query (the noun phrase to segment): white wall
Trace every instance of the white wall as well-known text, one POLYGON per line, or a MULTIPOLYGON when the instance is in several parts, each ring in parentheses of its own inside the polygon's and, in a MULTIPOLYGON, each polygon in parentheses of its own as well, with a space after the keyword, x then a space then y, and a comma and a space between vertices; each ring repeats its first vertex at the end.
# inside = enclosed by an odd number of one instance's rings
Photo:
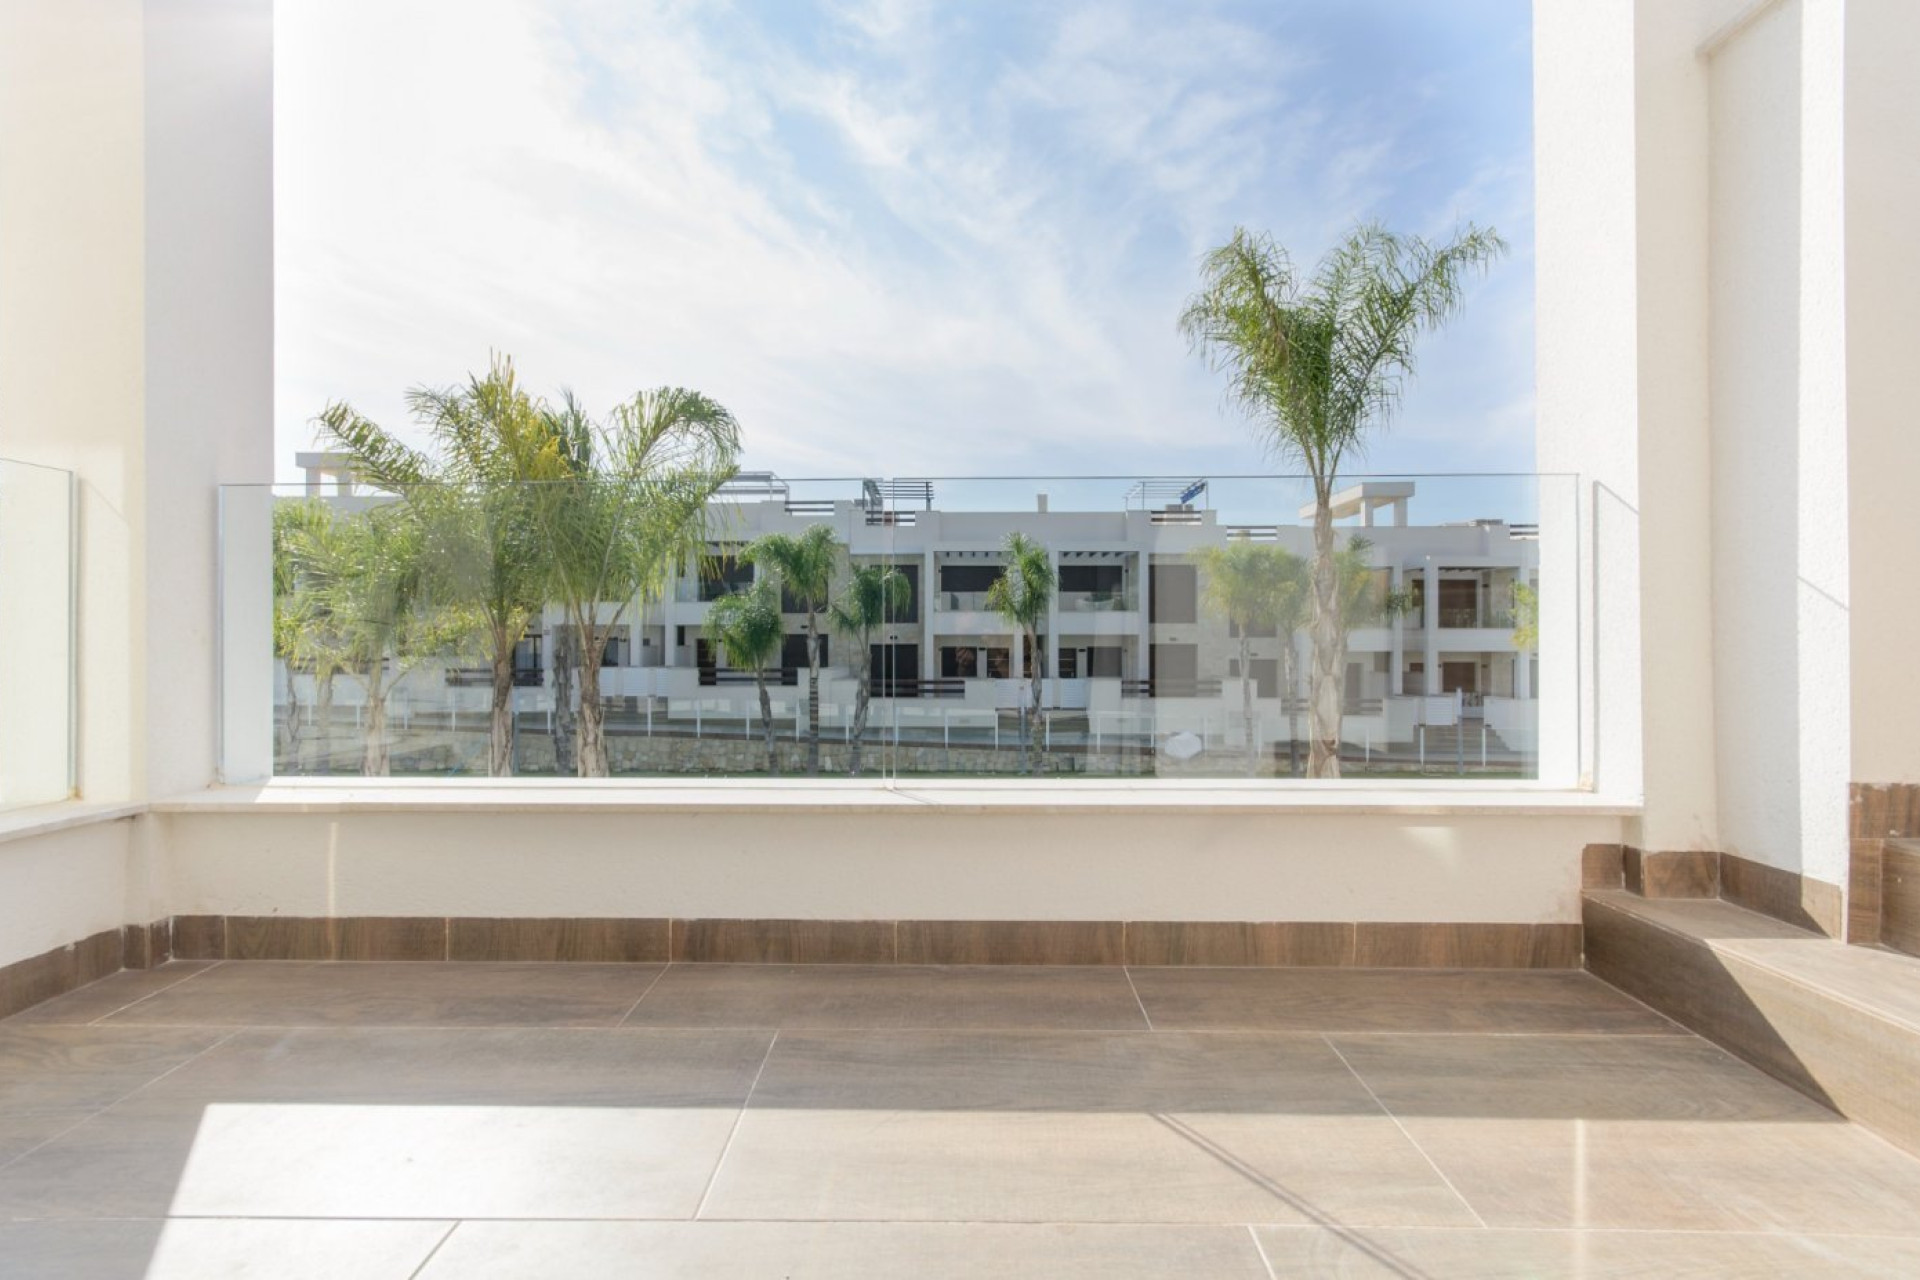
POLYGON ((1913 407, 1913 347, 1920 330, 1920 248, 1914 231, 1920 216, 1920 22, 1911 0, 1851 0, 1847 9, 1845 61, 1846 373, 1849 538, 1852 779, 1860 783, 1920 782, 1920 662, 1915 659, 1915 639, 1920 636, 1920 591, 1915 584, 1920 525, 1914 514, 1920 477, 1920 430, 1913 407))
POLYGON ((1920 254, 1911 231, 1920 202, 1920 7, 1894 0, 1656 0, 1586 5, 1540 0, 1536 7, 1541 467, 1578 469, 1593 478, 1590 639, 1596 686, 1597 785, 1608 794, 1644 793, 1645 814, 1627 838, 1649 848, 1714 847, 1844 885, 1848 783, 1920 779, 1919 666, 1909 656, 1920 618, 1909 562, 1919 545, 1908 491, 1920 469, 1920 433, 1910 428, 1907 348, 1920 325, 1920 254))
POLYGON ((1728 852, 1845 885, 1847 788, 1851 780, 1845 279, 1845 204, 1841 170, 1842 5, 1816 2, 1774 5, 1711 56, 1713 522, 1716 708, 1722 843, 1728 852))
POLYGON ((1579 919, 1580 850, 1586 843, 1618 840, 1619 819, 1600 815, 1536 816, 1272 815, 1192 811, 981 814, 930 807, 898 814, 814 812, 504 813, 161 814, 166 908, 176 914, 1028 919, 1355 920, 1570 922, 1579 919))
POLYGON ((1536 454, 1539 470, 1582 475, 1583 534, 1579 568, 1597 604, 1583 613, 1581 647, 1588 666, 1579 719, 1588 738, 1584 751, 1594 788, 1604 795, 1638 799, 1642 790, 1640 713, 1638 497, 1636 422, 1635 231, 1632 203, 1617 196, 1634 186, 1633 17, 1631 6, 1538 3, 1533 14, 1536 205, 1536 454), (1597 714, 1603 697, 1609 714, 1597 714))
POLYGON ((145 245, 143 24, 141 0, 0 0, 0 454, 73 470, 79 477, 80 526, 84 549, 80 596, 80 787, 102 800, 134 797, 144 791, 146 610, 144 573, 147 513, 144 362, 145 245))
POLYGON ((145 342, 147 486, 155 514, 146 536, 147 632, 152 646, 145 750, 150 795, 166 795, 210 785, 217 775, 217 485, 271 478, 273 390, 272 0, 165 0, 148 4, 145 38, 146 283, 145 342))
POLYGON ((1537 457, 1542 472, 1574 472, 1583 476, 1581 573, 1591 590, 1581 624, 1589 678, 1581 703, 1593 784, 1605 796, 1643 799, 1645 816, 1628 833, 1634 844, 1663 849, 1711 847, 1716 836, 1708 556, 1706 189, 1706 82, 1692 45, 1729 6, 1721 0, 1662 0, 1591 4, 1540 2, 1534 10, 1536 179, 1537 457))
POLYGON ((133 818, 84 825, 20 838, 0 838, 0 967, 35 956, 133 921, 150 922, 144 876, 130 874, 136 859, 133 818), (130 898, 129 884, 140 883, 138 899, 130 898))
POLYGON ((71 787, 72 604, 73 578, 72 538, 73 484, 70 472, 0 460, 0 632, 5 638, 5 660, 0 663, 0 726, 35 726, 34 733, 0 731, 0 809, 25 804, 43 804, 68 799, 71 787))
POLYGON ((81 492, 80 791, 84 800, 115 801, 202 787, 214 778, 215 486, 272 474, 271 0, 64 0, 0 0, 0 454, 74 470, 81 492))

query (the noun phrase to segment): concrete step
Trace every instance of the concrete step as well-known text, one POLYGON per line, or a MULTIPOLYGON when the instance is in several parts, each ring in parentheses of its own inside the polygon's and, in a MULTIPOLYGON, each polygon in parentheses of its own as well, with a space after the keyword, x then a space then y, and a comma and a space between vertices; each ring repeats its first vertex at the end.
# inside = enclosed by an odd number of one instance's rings
POLYGON ((1889 839, 1882 850, 1880 940, 1889 947, 1914 955, 1920 955, 1920 839, 1889 839))
POLYGON ((1582 895, 1586 964, 1592 973, 1833 1109, 1920 1155, 1920 958, 1877 948, 1851 946, 1717 899, 1646 899, 1622 890, 1591 890, 1582 895))

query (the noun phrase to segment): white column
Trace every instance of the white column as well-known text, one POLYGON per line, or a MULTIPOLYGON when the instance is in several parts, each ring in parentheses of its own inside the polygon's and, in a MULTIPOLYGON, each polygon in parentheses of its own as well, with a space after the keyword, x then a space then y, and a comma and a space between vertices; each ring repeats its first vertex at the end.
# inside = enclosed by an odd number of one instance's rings
POLYGON ((1440 693, 1442 688, 1439 660, 1439 578, 1438 567, 1431 558, 1426 558, 1422 569, 1424 589, 1423 612, 1423 686, 1421 692, 1431 695, 1440 693))
POLYGON ((1920 595, 1914 590, 1911 552, 1914 542, 1912 486, 1920 475, 1920 431, 1914 427, 1910 346, 1920 326, 1920 258, 1912 234, 1920 209, 1920 101, 1913 68, 1920 55, 1920 12, 1900 0, 1876 0, 1846 7, 1845 104, 1847 418, 1851 719, 1851 782, 1876 784, 1920 782, 1920 735, 1915 732, 1912 709, 1920 705, 1920 662, 1914 661, 1913 638, 1920 633, 1920 595))
POLYGON ((1148 677, 1150 657, 1152 617, 1150 555, 1149 551, 1141 550, 1135 557, 1138 568, 1138 594, 1139 616, 1138 649, 1135 660, 1133 678, 1143 680, 1148 677))
MULTIPOLYGON (((1542 769, 1568 719, 1560 713, 1562 623, 1579 619, 1581 768, 1599 794, 1642 800, 1644 816, 1627 831, 1629 841, 1655 850, 1716 847, 1711 521, 1715 503, 1708 431, 1709 65, 1695 51, 1726 13, 1670 0, 1636 0, 1608 5, 1535 4, 1537 465, 1542 472, 1580 475, 1578 569, 1584 596, 1575 610, 1542 533, 1542 769)), ((1798 6, 1777 6, 1753 25, 1763 27, 1798 6)), ((1766 152, 1792 151, 1791 138, 1758 144, 1766 152)))
POLYGON ((272 5, 266 0, 173 0, 172 4, 0 4, 0 234, 7 281, 0 291, 0 453, 76 471, 81 507, 79 789, 85 800, 124 800, 198 789, 214 781, 218 767, 220 695, 216 654, 217 485, 273 479, 272 5))
POLYGON ((1045 662, 1042 673, 1045 678, 1055 682, 1056 701, 1060 668, 1059 659, 1059 589, 1060 559, 1058 551, 1049 551, 1049 561, 1055 585, 1055 589, 1050 598, 1045 648, 1045 662))
MULTIPOLYGON (((1392 618, 1390 630, 1391 642, 1389 674, 1389 690, 1392 695, 1399 696, 1404 694, 1404 643, 1405 613, 1398 613, 1392 618)), ((1390 590, 1396 594, 1404 590, 1404 569, 1397 563, 1390 568, 1390 590)))
POLYGON ((920 648, 921 678, 931 681, 939 675, 938 655, 935 642, 934 621, 936 615, 934 605, 938 587, 934 551, 930 548, 923 553, 922 562, 920 613, 923 641, 920 648))

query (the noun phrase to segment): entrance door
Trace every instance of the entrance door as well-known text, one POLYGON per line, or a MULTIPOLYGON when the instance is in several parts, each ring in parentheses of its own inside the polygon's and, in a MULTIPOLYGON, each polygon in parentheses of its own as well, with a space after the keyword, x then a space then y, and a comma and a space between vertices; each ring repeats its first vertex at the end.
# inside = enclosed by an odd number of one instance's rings
POLYGON ((918 644, 872 644, 870 654, 872 691, 875 696, 894 697, 896 685, 900 683, 917 684, 919 673, 918 644))

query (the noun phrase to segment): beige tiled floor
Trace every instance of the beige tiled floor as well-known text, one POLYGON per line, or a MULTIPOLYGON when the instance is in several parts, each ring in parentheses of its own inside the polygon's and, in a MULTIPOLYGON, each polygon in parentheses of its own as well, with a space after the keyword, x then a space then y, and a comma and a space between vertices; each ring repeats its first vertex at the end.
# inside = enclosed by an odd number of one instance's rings
POLYGON ((1920 1163, 1582 974, 1190 970, 225 963, 122 974, 0 1024, 0 1277, 48 1277, 965 1276, 1920 1275, 1920 1163))

